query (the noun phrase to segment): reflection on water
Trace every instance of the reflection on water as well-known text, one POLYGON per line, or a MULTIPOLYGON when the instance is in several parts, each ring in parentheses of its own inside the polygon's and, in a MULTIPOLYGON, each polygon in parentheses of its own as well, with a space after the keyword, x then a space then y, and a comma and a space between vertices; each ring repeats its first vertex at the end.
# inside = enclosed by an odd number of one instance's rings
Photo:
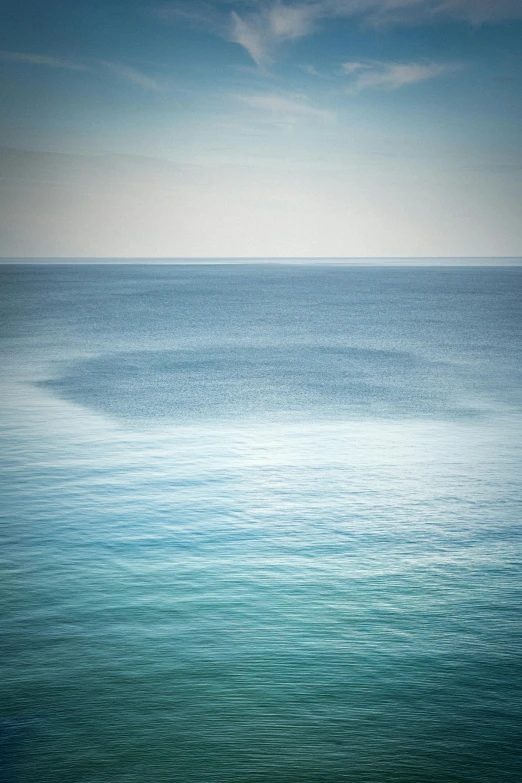
POLYGON ((520 285, 522 269, 366 269, 234 267, 2 268, 4 404, 1 459, 4 482, 2 571, 4 630, 1 744, 7 781, 242 783, 246 781, 385 783, 519 783, 520 683, 520 285))

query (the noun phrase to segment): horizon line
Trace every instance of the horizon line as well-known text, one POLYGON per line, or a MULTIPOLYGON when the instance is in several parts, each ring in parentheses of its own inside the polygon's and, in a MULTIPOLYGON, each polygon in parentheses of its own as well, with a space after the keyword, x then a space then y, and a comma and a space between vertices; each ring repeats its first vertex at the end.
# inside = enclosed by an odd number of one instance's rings
POLYGON ((315 264, 378 265, 406 265, 425 264, 452 266, 515 266, 522 265, 522 256, 325 256, 309 257, 289 256, 285 257, 271 256, 210 256, 192 257, 176 256, 170 257, 114 256, 1 256, 0 265, 17 264, 46 265, 64 265, 68 264, 99 265, 106 263, 118 264, 195 265, 215 264, 224 265, 247 264, 288 264, 311 265, 315 264))

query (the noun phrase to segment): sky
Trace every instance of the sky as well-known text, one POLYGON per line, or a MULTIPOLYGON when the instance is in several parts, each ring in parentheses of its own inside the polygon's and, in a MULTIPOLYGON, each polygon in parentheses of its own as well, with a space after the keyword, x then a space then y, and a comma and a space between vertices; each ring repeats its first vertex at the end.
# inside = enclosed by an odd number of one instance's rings
POLYGON ((228 0, 171 0, 2 0, 0 19, 0 257, 228 258, 459 257, 522 256, 522 0, 228 0))

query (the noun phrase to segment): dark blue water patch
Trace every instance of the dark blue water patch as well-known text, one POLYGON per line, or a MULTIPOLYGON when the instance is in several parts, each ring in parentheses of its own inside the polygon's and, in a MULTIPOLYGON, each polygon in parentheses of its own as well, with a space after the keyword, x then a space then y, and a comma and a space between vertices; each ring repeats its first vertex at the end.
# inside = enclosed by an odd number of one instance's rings
POLYGON ((103 355, 69 364, 61 376, 40 382, 39 386, 51 390, 63 398, 117 418, 175 420, 190 418, 256 416, 290 417, 311 414, 318 417, 367 415, 372 416, 440 417, 473 415, 476 411, 459 403, 459 382, 455 370, 440 362, 431 362, 407 352, 342 347, 298 346, 270 347, 219 346, 189 350, 137 351, 103 355))
POLYGON ((26 745, 33 739, 41 721, 41 717, 28 714, 21 714, 9 715, 0 716, 0 783, 19 783, 20 779, 19 770, 20 761, 23 756, 26 745))

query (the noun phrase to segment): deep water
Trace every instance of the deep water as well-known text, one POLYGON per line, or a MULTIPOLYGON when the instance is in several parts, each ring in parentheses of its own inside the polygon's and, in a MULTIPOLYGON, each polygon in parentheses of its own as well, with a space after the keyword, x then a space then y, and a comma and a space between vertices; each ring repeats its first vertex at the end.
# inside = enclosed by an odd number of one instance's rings
POLYGON ((0 745, 5 783, 516 783, 522 782, 522 576, 521 572, 522 378, 522 268, 275 266, 264 265, 140 266, 0 266, 1 341, 2 617, 0 745))

